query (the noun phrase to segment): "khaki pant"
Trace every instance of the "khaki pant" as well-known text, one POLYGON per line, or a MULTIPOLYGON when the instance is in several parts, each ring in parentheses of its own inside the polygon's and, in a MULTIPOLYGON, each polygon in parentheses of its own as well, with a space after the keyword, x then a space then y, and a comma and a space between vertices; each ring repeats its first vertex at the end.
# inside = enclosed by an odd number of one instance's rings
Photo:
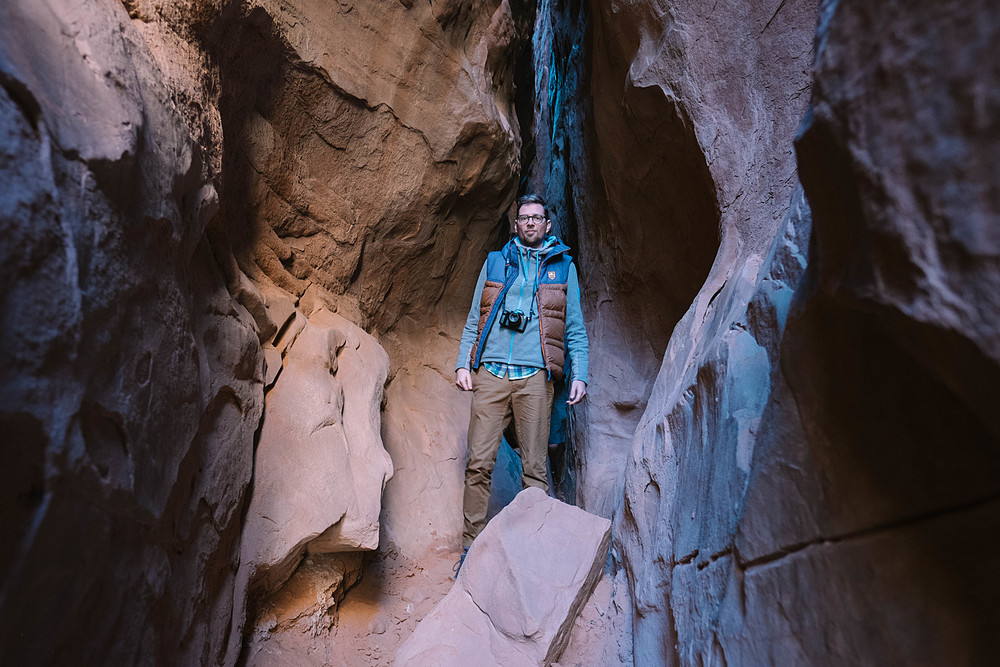
POLYGON ((473 399, 468 441, 468 458, 465 476, 463 546, 470 546, 475 538, 485 528, 492 474, 504 427, 512 415, 523 466, 522 487, 534 486, 547 491, 546 461, 553 394, 553 388, 544 369, 521 381, 498 378, 482 368, 473 373, 473 399))

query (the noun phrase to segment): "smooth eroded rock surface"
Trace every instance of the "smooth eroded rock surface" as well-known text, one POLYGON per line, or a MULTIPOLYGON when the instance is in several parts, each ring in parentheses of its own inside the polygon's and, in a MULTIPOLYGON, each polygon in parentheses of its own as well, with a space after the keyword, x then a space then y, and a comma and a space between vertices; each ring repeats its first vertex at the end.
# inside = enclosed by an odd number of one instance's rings
MULTIPOLYGON (((43 664, 91 663, 236 664, 244 647, 248 593, 277 596, 303 553, 375 548, 379 541, 381 498, 392 467, 382 447, 382 392, 386 377, 420 376, 416 395, 438 394, 454 353, 426 358, 413 351, 456 346, 464 302, 486 251, 507 228, 503 215, 515 192, 519 144, 510 57, 525 8, 504 1, 332 6, 316 1, 134 0, 6 2, 0 10, 0 239, 3 351, 0 421, 14 442, 4 476, 0 608, 0 653, 5 660, 43 664), (393 363, 366 330, 390 340, 393 363)), ((409 457, 408 431, 427 433, 426 447, 402 475, 397 513, 386 513, 404 547, 414 553, 457 540, 461 518, 450 494, 460 485, 461 407, 456 401, 414 402, 384 432, 393 456, 409 457), (451 444, 446 456, 430 455, 437 422, 451 444), (447 479, 442 492, 417 493, 429 472, 447 479), (436 509, 421 512, 430 526, 410 522, 413 501, 436 509)))
MULTIPOLYGON (((253 438, 263 408, 262 359, 253 320, 232 298, 203 231, 219 210, 219 199, 205 155, 217 147, 211 114, 192 124, 148 43, 121 3, 98 0, 86 4, 53 1, 5 2, 0 9, 0 165, 4 185, 0 199, 0 315, 5 342, 0 363, 0 423, 5 434, 4 521, 0 552, 0 661, 18 664, 203 663, 217 660, 227 648, 242 504, 253 466, 253 438)), ((188 46, 171 51, 184 61, 188 46)))
POLYGON ((392 473, 391 462, 381 443, 379 413, 389 358, 371 336, 338 315, 320 309, 304 322, 288 345, 279 378, 265 396, 265 414, 256 453, 254 491, 245 520, 241 550, 241 568, 250 569, 249 585, 274 590, 290 575, 306 548, 316 554, 377 548, 381 491, 392 473))
MULTIPOLYGON (((614 627, 621 634, 594 656, 594 664, 989 664, 1000 651, 994 570, 1000 497, 1000 162, 1000 75, 996 63, 1000 10, 990 1, 755 0, 711 5, 693 0, 324 3, 317 0, 10 0, 0 5, 0 417, 6 456, 0 481, 0 662, 15 664, 240 664, 254 636, 261 662, 282 660, 280 632, 328 634, 340 599, 360 572, 358 551, 385 545, 412 560, 458 545, 468 396, 452 386, 457 341, 481 261, 508 236, 510 203, 521 188, 543 191, 579 263, 592 355, 589 398, 569 412, 568 483, 582 508, 613 519, 614 627)), ((458 661, 539 664, 552 659, 599 562, 608 526, 528 492, 517 500, 524 526, 502 513, 481 541, 447 604, 473 641, 422 643, 413 664, 458 661), (523 563, 550 527, 542 508, 574 516, 581 534, 557 532, 558 554, 592 545, 571 574, 560 557, 523 563), (544 529, 529 540, 504 537, 530 523, 544 529)), ((340 658, 329 644, 316 660, 340 658)))
POLYGON ((611 517, 620 506, 627 454, 671 340, 693 353, 689 341, 709 341, 717 334, 704 325, 714 295, 739 282, 754 281, 784 219, 797 183, 792 141, 807 104, 816 3, 812 0, 715 4, 632 0, 613 3, 541 3, 536 31, 551 33, 547 47, 536 51, 536 139, 539 155, 531 170, 531 185, 548 193, 563 233, 576 242, 584 292, 584 311, 591 340, 591 384, 586 402, 575 409, 575 454, 579 472, 577 500, 586 510, 611 517), (694 301, 696 313, 679 323, 694 301))
POLYGON ((547 496, 540 489, 528 488, 494 518, 471 547, 453 589, 418 626, 412 637, 402 646, 396 658, 396 665, 544 665, 558 659, 567 642, 573 622, 592 592, 605 561, 610 537, 610 522, 547 496))
MULTIPOLYGON (((1000 14, 985 4, 882 4, 821 2, 815 39, 812 99, 794 145, 803 186, 793 187, 784 220, 766 253, 755 252, 771 222, 755 213, 726 231, 710 277, 675 328, 628 457, 623 504, 615 522, 619 593, 630 597, 630 621, 623 626, 620 659, 638 664, 869 664, 889 659, 907 664, 981 664, 997 653, 995 606, 986 602, 997 591, 998 577, 984 572, 977 555, 995 550, 1000 456, 994 410, 985 410, 983 400, 997 405, 997 255, 995 248, 997 132, 981 113, 996 108, 996 70, 979 66, 1000 29, 1000 14)), ((745 202, 772 202, 778 183, 735 171, 726 187, 745 202)), ((783 31, 801 45, 808 24, 786 22, 807 8, 789 1, 759 26, 760 35, 783 31)), ((716 29, 697 18, 685 30, 698 32, 716 29)), ((775 116, 777 130, 795 117, 783 112, 775 116)), ((760 51, 779 63, 783 50, 760 51)))
POLYGON ((219 64, 219 113, 232 149, 224 153, 222 214, 232 223, 219 230, 220 244, 231 248, 240 270, 258 285, 273 285, 293 297, 311 297, 377 336, 392 360, 382 436, 398 472, 385 488, 384 535, 412 558, 432 549, 451 549, 461 536, 461 514, 453 502, 462 485, 466 400, 449 391, 458 338, 481 262, 508 230, 505 214, 516 192, 520 140, 512 72, 515 53, 530 36, 514 28, 533 7, 505 1, 436 3, 328 4, 311 0, 276 2, 227 3, 205 34, 208 48, 219 64))

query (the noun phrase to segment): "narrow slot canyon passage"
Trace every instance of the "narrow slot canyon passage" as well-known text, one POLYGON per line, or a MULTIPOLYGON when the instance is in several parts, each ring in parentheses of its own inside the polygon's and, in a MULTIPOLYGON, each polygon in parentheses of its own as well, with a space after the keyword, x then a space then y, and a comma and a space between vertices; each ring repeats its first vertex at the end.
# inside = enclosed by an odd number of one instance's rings
POLYGON ((6 435, 0 552, 0 664, 299 666, 589 665, 989 664, 997 653, 999 578, 990 561, 1000 525, 1000 185, 1000 72, 987 65, 1000 32, 1000 9, 987 1, 870 5, 854 0, 758 0, 709 6, 694 0, 454 0, 322 3, 315 0, 12 0, 0 6, 0 315, 6 344, 0 362, 0 422, 6 435), (455 387, 459 341, 483 261, 511 238, 518 195, 539 193, 579 272, 590 363, 586 400, 567 409, 565 382, 555 382, 549 493, 521 489, 521 459, 504 440, 493 473, 488 524, 455 577, 463 539, 463 494, 471 396, 455 387))

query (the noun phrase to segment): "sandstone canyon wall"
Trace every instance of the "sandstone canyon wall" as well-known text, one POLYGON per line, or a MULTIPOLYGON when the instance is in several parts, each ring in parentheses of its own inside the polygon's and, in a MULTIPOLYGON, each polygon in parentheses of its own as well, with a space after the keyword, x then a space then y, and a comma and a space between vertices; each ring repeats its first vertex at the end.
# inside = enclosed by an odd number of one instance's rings
MULTIPOLYGON (((624 462, 675 324, 697 298, 700 320, 711 297, 735 276, 751 280, 784 218, 796 184, 792 137, 807 104, 815 3, 783 3, 780 12, 766 3, 706 6, 697 2, 546 3, 540 6, 541 33, 552 34, 551 48, 541 54, 536 135, 550 157, 536 162, 531 179, 544 184, 579 246, 596 377, 585 405, 576 414, 578 501, 587 509, 609 517, 621 503, 624 462)), ((689 338, 711 338, 699 331, 687 334, 689 338)))
POLYGON ((31 1, 5 3, 0 10, 0 93, 2 136, 3 353, 0 418, 10 444, 4 475, 0 661, 39 664, 235 664, 249 635, 284 623, 286 584, 321 592, 316 622, 329 623, 335 598, 359 575, 360 559, 347 552, 375 548, 380 530, 413 552, 456 541, 461 520, 452 498, 460 488, 463 404, 447 392, 467 295, 486 250, 507 232, 504 214, 515 192, 520 143, 512 92, 516 23, 534 9, 497 2, 338 4, 302 1, 31 1))
POLYGON ((0 662, 42 664, 238 664, 251 642, 305 618, 316 632, 336 621, 335 603, 361 574, 360 551, 388 547, 412 558, 458 546, 467 398, 452 387, 457 340, 482 258, 508 236, 507 209, 519 189, 544 191, 580 265, 592 358, 588 401, 570 413, 569 484, 580 507, 611 519, 617 631, 594 664, 871 664, 889 655, 906 664, 982 664, 996 653, 998 578, 991 565, 1000 493, 1000 300, 1000 72, 991 51, 1000 34, 1000 12, 989 3, 778 0, 727 4, 677 0, 324 3, 313 0, 15 0, 0 5, 0 314, 5 341, 0 366, 0 422, 7 442, 0 555, 0 662))
POLYGON ((616 600, 623 610, 619 639, 602 658, 607 664, 873 664, 888 657, 906 664, 984 664, 996 653, 994 600, 1000 582, 985 557, 997 547, 998 396, 997 219, 997 72, 988 53, 1000 27, 996 10, 983 3, 863 3, 843 1, 730 4, 624 2, 553 7, 547 20, 553 39, 536 113, 553 148, 551 164, 538 164, 532 178, 547 185, 579 240, 597 359, 591 399, 577 419, 578 499, 584 507, 614 516, 616 600))

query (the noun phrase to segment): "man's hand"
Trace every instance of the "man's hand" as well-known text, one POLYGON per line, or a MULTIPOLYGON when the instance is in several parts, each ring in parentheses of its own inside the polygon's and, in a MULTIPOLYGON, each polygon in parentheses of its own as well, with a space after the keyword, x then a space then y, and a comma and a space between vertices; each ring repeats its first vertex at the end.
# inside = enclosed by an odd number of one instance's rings
POLYGON ((462 391, 471 391, 473 388, 471 374, 469 370, 465 368, 460 368, 456 370, 456 378, 455 383, 462 391))
POLYGON ((574 405, 583 400, 587 392, 586 387, 586 383, 580 380, 573 380, 569 394, 569 399, 567 402, 568 405, 574 405))

